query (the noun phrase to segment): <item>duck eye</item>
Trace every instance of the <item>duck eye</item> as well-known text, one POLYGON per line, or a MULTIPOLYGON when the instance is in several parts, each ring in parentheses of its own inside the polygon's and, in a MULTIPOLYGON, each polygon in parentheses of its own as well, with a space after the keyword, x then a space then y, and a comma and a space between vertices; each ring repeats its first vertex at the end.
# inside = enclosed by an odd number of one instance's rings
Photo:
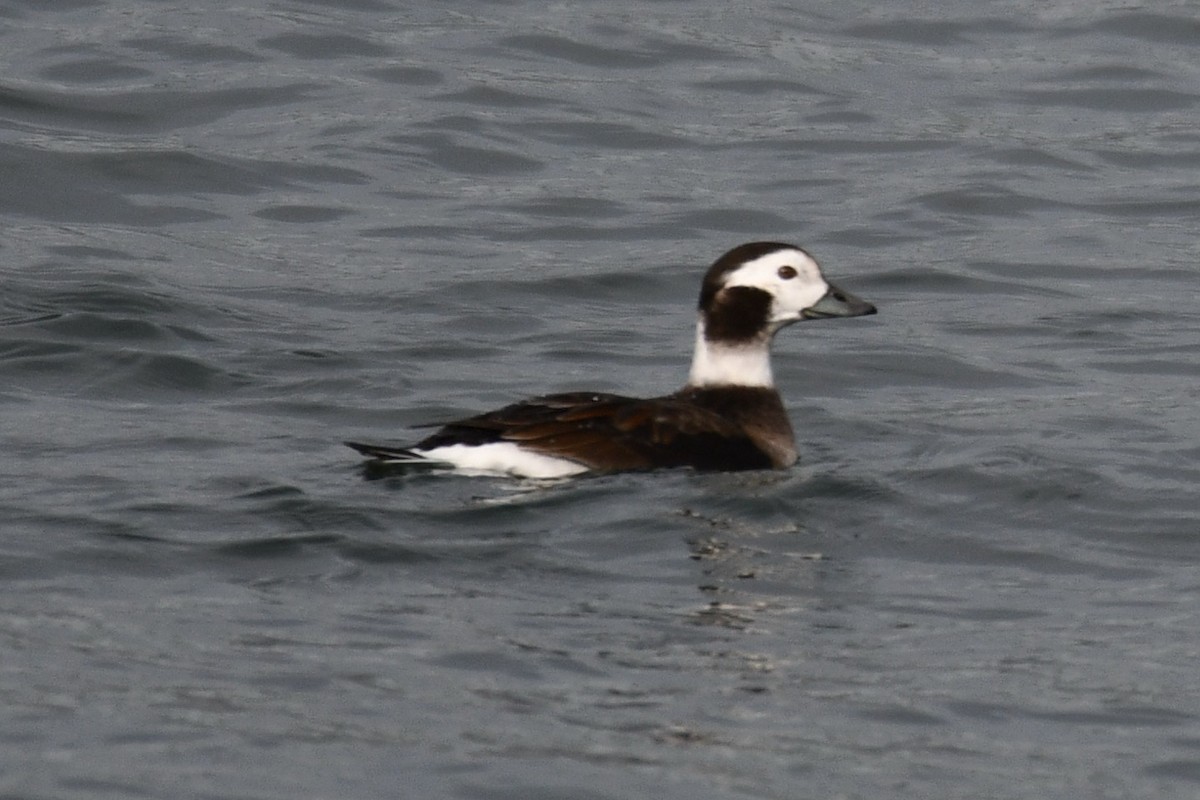
POLYGON ((790 266, 783 266, 778 269, 778 276, 785 280, 790 280, 796 277, 798 273, 797 273, 796 269, 790 266))

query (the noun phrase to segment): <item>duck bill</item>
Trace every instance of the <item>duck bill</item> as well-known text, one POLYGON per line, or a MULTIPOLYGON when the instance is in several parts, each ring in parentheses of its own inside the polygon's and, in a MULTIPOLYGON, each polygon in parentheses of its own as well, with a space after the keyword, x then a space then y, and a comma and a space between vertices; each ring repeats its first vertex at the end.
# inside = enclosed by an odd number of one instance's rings
POLYGON ((813 305, 801 311, 801 319, 821 319, 839 317, 851 317, 876 314, 877 310, 875 306, 831 284, 827 292, 813 305))

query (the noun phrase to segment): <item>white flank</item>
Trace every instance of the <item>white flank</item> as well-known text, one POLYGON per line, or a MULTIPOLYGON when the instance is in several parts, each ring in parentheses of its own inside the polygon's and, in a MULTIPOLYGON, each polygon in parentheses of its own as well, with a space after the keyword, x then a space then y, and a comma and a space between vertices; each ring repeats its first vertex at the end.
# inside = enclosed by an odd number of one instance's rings
POLYGON ((697 326, 696 344, 688 384, 692 386, 735 386, 774 387, 768 342, 753 342, 746 345, 730 345, 709 341, 705 338, 703 320, 697 326))
POLYGON ((498 474, 541 479, 559 478, 580 474, 589 471, 587 467, 571 460, 544 455, 523 450, 514 443, 501 442, 475 446, 459 444, 415 451, 425 458, 454 466, 457 470, 468 473, 498 474))

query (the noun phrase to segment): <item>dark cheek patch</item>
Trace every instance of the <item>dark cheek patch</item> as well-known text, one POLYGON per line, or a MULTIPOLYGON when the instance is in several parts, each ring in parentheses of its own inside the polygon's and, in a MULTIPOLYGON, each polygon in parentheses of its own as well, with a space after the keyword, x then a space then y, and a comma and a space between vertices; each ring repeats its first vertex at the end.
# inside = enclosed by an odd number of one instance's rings
POLYGON ((770 294, 760 289, 740 286, 723 289, 712 298, 712 302, 705 314, 705 335, 708 340, 734 343, 754 340, 766 332, 772 299, 770 294))

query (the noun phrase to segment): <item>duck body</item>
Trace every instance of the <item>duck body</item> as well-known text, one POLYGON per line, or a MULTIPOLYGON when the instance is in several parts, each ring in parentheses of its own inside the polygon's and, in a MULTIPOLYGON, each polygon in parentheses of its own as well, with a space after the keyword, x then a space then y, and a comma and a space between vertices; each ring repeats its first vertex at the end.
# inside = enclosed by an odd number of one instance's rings
POLYGON ((598 392, 575 392, 541 396, 447 424, 411 446, 398 447, 350 442, 345 443, 377 463, 446 466, 468 473, 508 474, 534 478, 556 478, 582 474, 684 467, 705 471, 787 468, 798 460, 793 431, 771 373, 769 347, 776 331, 798 320, 875 314, 876 308, 826 282, 812 257, 796 246, 772 242, 742 244, 722 256, 709 269, 701 289, 695 351, 687 384, 672 394, 646 399, 598 392))
POLYGON ((368 457, 396 463, 442 462, 475 472, 507 472, 535 478, 563 477, 588 472, 609 472, 684 467, 705 471, 781 468, 791 465, 797 458, 791 426, 777 392, 755 387, 726 387, 711 389, 687 387, 671 395, 646 399, 591 392, 555 394, 534 398, 449 424, 409 448, 392 448, 347 442, 368 457))

